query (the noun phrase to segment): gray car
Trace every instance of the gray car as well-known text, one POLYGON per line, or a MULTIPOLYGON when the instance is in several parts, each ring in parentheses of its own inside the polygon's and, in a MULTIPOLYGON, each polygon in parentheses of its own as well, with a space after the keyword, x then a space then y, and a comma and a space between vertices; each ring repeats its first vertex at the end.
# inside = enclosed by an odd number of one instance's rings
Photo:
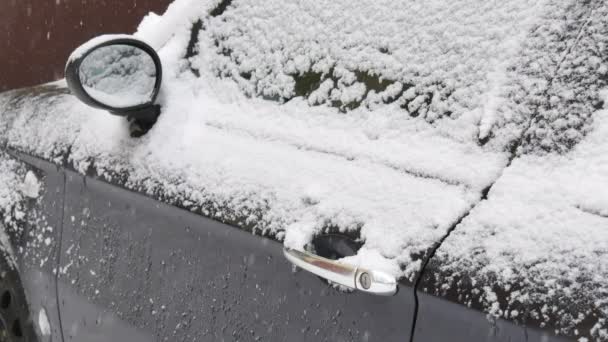
POLYGON ((608 5, 603 1, 429 1, 423 4, 412 1, 225 1, 204 3, 178 0, 161 16, 147 15, 134 35, 103 35, 81 45, 67 61, 66 80, 0 94, 0 223, 1 227, 0 341, 608 341, 608 110, 608 5))

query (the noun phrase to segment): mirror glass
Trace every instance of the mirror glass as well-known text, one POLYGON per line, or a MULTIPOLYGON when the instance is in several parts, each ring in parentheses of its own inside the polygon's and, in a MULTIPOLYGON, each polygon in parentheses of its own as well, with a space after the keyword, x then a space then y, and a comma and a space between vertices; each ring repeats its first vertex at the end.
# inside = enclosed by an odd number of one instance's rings
POLYGON ((150 101, 153 95, 156 78, 156 69, 154 59, 143 50, 131 45, 110 45, 100 47, 87 55, 80 65, 79 73, 80 81, 84 89, 92 98, 105 105, 117 108, 126 108, 146 103, 150 101))

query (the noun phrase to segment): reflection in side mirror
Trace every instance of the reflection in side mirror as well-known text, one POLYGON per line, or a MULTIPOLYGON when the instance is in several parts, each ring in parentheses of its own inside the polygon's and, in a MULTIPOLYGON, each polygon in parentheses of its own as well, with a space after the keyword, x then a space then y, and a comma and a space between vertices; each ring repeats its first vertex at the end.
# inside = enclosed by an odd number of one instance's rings
POLYGON ((134 46, 126 45, 107 45, 93 51, 85 57, 80 65, 80 82, 87 94, 97 101, 113 108, 127 108, 148 103, 152 100, 156 78, 156 68, 152 57, 142 50, 134 46))
POLYGON ((104 109, 116 115, 126 116, 132 124, 132 135, 139 136, 143 134, 152 127, 160 113, 160 106, 153 104, 159 92, 162 76, 162 71, 159 58, 153 48, 143 42, 126 35, 109 35, 96 38, 84 44, 72 53, 66 66, 66 80, 71 91, 83 102, 93 107, 104 109))

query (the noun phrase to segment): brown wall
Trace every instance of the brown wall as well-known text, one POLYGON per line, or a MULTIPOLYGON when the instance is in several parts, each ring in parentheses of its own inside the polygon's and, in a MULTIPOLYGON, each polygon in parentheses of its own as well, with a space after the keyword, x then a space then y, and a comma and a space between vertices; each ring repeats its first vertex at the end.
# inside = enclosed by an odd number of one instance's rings
POLYGON ((151 10, 161 15, 172 0, 0 0, 0 91, 44 83, 62 78, 66 59, 74 48, 92 37, 106 33, 133 33, 141 19, 151 10))

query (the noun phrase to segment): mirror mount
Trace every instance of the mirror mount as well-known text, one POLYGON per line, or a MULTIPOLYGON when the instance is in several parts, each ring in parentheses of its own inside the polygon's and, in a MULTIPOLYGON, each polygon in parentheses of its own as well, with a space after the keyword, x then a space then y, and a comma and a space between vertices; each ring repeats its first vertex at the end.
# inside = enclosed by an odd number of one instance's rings
POLYGON ((130 124, 130 135, 133 137, 140 137, 149 131, 156 122, 161 111, 161 106, 156 104, 127 112, 113 113, 112 114, 123 116, 127 116, 126 117, 130 124))
POLYGON ((115 115, 126 117, 131 122, 131 136, 140 136, 146 133, 156 121, 160 113, 161 106, 154 104, 159 92, 162 79, 162 68, 160 59, 154 49, 144 42, 127 35, 106 35, 92 39, 75 50, 70 57, 66 65, 65 76, 69 88, 74 95, 84 103, 92 107, 105 110, 115 115), (120 88, 116 91, 104 89, 113 86, 120 88), (84 84, 92 80, 94 84, 84 84), (143 83, 143 95, 141 88, 143 83), (129 97, 135 95, 133 99, 129 97))

